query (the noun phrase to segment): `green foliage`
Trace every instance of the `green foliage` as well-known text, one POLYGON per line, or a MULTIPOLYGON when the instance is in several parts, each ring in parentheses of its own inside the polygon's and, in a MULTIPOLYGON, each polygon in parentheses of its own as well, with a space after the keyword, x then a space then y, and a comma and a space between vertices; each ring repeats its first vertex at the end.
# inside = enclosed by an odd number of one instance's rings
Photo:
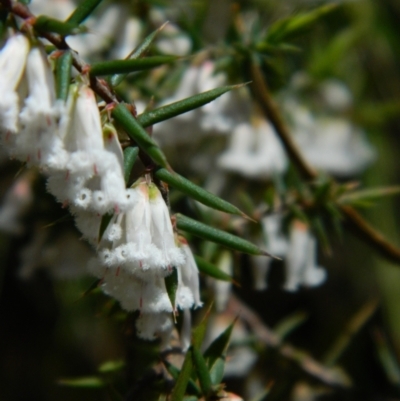
POLYGON ((192 198, 211 208, 228 213, 244 216, 244 214, 236 207, 225 201, 219 197, 212 194, 203 188, 198 186, 189 180, 176 173, 164 169, 160 169, 156 171, 155 175, 161 180, 181 191, 192 198))
POLYGON ((241 87, 243 85, 234 85, 232 86, 227 86, 214 89, 198 94, 153 110, 145 112, 138 116, 138 121, 144 128, 160 122, 182 114, 200 107, 211 102, 230 90, 241 87))
POLYGON ((147 70, 177 61, 180 57, 172 56, 151 56, 153 57, 139 58, 130 59, 122 60, 118 60, 104 61, 93 63, 90 68, 90 74, 93 76, 99 76, 121 74, 125 74, 140 71, 147 70))
POLYGON ((71 79, 72 55, 70 51, 65 51, 57 58, 56 73, 56 90, 57 98, 61 100, 66 101, 68 96, 70 83, 71 79))
POLYGON ((80 1, 79 5, 67 20, 69 23, 77 25, 81 24, 85 19, 91 15, 96 8, 102 1, 103 0, 84 0, 80 1))
POLYGON ((125 131, 154 161, 156 163, 163 167, 168 168, 168 164, 166 158, 164 154, 153 139, 149 135, 133 116, 128 109, 125 104, 119 104, 113 109, 112 114, 115 119, 122 127, 125 131))
POLYGON ((176 214, 177 222, 177 227, 182 230, 199 237, 207 240, 212 241, 229 248, 235 250, 253 255, 263 255, 270 256, 267 252, 262 250, 258 247, 250 242, 227 232, 214 228, 195 220, 181 214, 176 214))
POLYGON ((133 167, 137 159, 139 152, 139 148, 137 147, 127 147, 124 151, 124 173, 125 183, 128 184, 132 170, 133 167))
POLYGON ((45 33, 50 32, 57 33, 63 36, 66 36, 81 33, 83 28, 80 28, 76 23, 70 22, 64 22, 45 16, 39 16, 35 21, 33 27, 38 31, 42 33, 45 32, 45 33))

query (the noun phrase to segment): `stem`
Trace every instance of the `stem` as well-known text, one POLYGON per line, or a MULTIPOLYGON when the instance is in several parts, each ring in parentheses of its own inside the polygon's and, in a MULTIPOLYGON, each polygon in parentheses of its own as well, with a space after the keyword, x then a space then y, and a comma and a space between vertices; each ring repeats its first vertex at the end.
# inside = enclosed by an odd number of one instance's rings
MULTIPOLYGON (((272 98, 265 80, 259 67, 255 62, 251 62, 250 71, 252 82, 250 88, 256 100, 265 116, 271 123, 280 137, 289 156, 292 161, 306 180, 312 180, 318 177, 318 172, 305 160, 299 149, 293 140, 291 135, 281 116, 277 107, 272 98)), ((367 222, 352 206, 338 204, 339 207, 349 225, 351 230, 365 242, 370 245, 383 256, 387 259, 397 264, 400 264, 400 249, 386 240, 384 236, 367 222)))

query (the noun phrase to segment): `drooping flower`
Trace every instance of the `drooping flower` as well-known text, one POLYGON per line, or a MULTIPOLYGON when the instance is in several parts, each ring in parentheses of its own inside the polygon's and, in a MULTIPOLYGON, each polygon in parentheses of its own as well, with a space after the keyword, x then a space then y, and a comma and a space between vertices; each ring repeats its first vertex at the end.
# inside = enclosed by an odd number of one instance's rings
POLYGON ((286 265, 286 279, 284 287, 287 291, 295 291, 301 286, 307 286, 311 287, 320 285, 326 280, 326 272, 324 269, 317 265, 316 258, 317 245, 316 240, 310 232, 307 226, 303 223, 299 221, 295 221, 291 228, 289 242, 289 249, 285 259, 286 265))
POLYGON ((62 140, 58 134, 58 123, 62 109, 56 103, 55 87, 54 78, 44 50, 39 47, 35 47, 28 54, 26 68, 26 73, 28 88, 28 95, 25 100, 22 110, 19 116, 21 128, 16 137, 15 145, 13 151, 15 156, 31 165, 35 165, 41 167, 52 167, 63 166, 67 161, 66 153, 63 148, 62 140))
POLYGON ((263 120, 259 120, 253 125, 246 123, 239 124, 234 130, 231 136, 228 149, 220 155, 217 162, 219 167, 226 170, 236 172, 248 178, 270 178, 278 174, 283 174, 286 170, 288 163, 283 147, 277 135, 270 124, 263 120))
MULTIPOLYGON (((263 241, 260 247, 267 250, 270 254, 281 257, 285 256, 288 250, 288 242, 281 232, 282 216, 279 214, 275 214, 266 216, 262 219, 263 241)), ((251 256, 253 266, 254 285, 257 290, 263 290, 267 288, 267 282, 266 277, 267 277, 272 259, 264 256, 251 256)))
POLYGON ((15 134, 18 129, 19 97, 17 93, 17 88, 25 68, 29 47, 29 41, 24 35, 18 34, 10 37, 0 52, 0 89, 1 93, 0 102, 0 131, 3 135, 3 140, 5 144, 9 144, 11 139, 11 134, 15 134))

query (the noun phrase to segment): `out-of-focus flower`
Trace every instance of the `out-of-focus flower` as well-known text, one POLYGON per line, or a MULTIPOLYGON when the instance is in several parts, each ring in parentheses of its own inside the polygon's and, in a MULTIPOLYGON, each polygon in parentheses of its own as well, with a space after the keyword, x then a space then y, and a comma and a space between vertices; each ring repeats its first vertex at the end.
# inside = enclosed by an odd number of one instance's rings
MULTIPOLYGON (((269 253, 275 256, 283 257, 288 252, 288 243, 281 231, 282 216, 278 214, 263 217, 261 222, 262 224, 264 241, 260 246, 261 248, 265 248, 269 253)), ((255 289, 259 290, 263 290, 267 288, 267 284, 266 277, 267 277, 272 259, 264 256, 251 256, 253 271, 255 289)))
MULTIPOLYGON (((232 285, 231 282, 216 280, 209 278, 208 285, 211 289, 213 294, 215 305, 217 312, 221 312, 224 311, 229 300, 232 285)), ((231 252, 225 250, 221 252, 215 265, 223 272, 232 276, 233 270, 233 261, 231 252)))
POLYGON ((352 106, 353 100, 349 89, 341 81, 334 79, 323 81, 314 89, 312 80, 306 73, 298 73, 293 78, 291 84, 286 91, 281 94, 281 102, 288 119, 294 138, 303 154, 310 164, 319 169, 335 175, 345 177, 359 174, 374 161, 376 156, 374 150, 367 140, 364 132, 341 114, 352 106), (322 103, 324 111, 316 111, 321 108, 322 103))
POLYGON ((294 221, 290 231, 288 252, 285 259, 286 267, 286 279, 284 287, 286 291, 295 291, 301 286, 307 286, 311 287, 320 285, 326 280, 326 272, 324 269, 317 265, 316 258, 317 246, 316 239, 314 238, 305 224, 299 221, 294 221))
MULTIPOLYGON (((180 115, 169 121, 163 122, 154 126, 154 136, 156 140, 162 144, 192 142, 200 138, 206 133, 228 133, 233 126, 234 120, 230 114, 228 108, 231 97, 231 93, 227 93, 199 109, 196 109, 180 115)), ((215 64, 211 61, 207 61, 199 65, 191 65, 184 71, 180 82, 173 96, 164 101, 163 105, 172 103, 202 92, 213 89, 226 84, 226 78, 224 74, 215 72, 215 64)))
POLYGON ((238 125, 234 130, 231 135, 228 149, 219 156, 218 161, 218 166, 223 169, 236 172, 248 178, 270 178, 276 175, 282 174, 286 171, 288 163, 282 144, 271 125, 264 120, 259 120, 253 125, 246 123, 238 125))

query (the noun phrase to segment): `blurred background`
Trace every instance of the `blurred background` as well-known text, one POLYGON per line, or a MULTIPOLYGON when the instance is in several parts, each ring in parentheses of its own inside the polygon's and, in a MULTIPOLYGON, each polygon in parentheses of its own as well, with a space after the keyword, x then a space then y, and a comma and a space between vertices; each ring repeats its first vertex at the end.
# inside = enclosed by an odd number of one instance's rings
MULTIPOLYGON (((69 44, 88 60, 125 57, 148 34, 168 20, 152 49, 152 54, 178 54, 184 59, 150 72, 133 74, 117 88, 120 96, 136 104, 139 113, 151 104, 162 105, 217 86, 250 81, 247 59, 252 56, 257 61, 281 112, 305 157, 326 177, 330 176, 352 188, 397 187, 400 174, 398 159, 400 120, 400 4, 397 0, 309 1, 270 0, 222 1, 104 1, 87 23, 89 33, 70 38, 69 44), (280 40, 276 22, 323 7, 333 6, 306 28, 280 40)), ((207 304, 219 294, 210 323, 209 336, 224 329, 239 314, 226 369, 226 388, 247 400, 400 400, 400 264, 391 262, 353 234, 344 221, 340 235, 329 224, 319 232, 306 215, 305 223, 319 240, 315 265, 323 267, 327 277, 314 285, 307 283, 287 292, 287 263, 273 260, 267 275, 257 279, 257 260, 192 239, 191 246, 198 253, 232 274, 240 286, 217 285, 202 275, 202 300, 207 304)), ((133 377, 140 377, 144 349, 150 345, 132 340, 129 319, 117 304, 102 294, 84 268, 94 252, 83 242, 68 213, 46 192, 44 176, 1 156, 0 203, 0 399, 5 401, 30 400, 121 400, 133 377), (85 377, 86 382, 68 383, 69 378, 85 377)), ((294 211, 305 195, 299 175, 285 154, 276 134, 263 142, 264 119, 247 86, 233 91, 199 111, 191 112, 153 127, 153 133, 176 171, 239 206, 254 217, 282 212, 282 235, 289 239, 294 220, 300 219, 294 211)), ((379 196, 353 199, 363 215, 391 242, 400 245, 398 187, 379 196)), ((218 216, 171 191, 172 211, 181 211, 240 234, 256 242, 262 241, 264 226, 218 216)), ((35 14, 48 14, 63 20, 74 8, 74 2, 33 0, 29 6, 35 14)), ((267 271, 266 262, 261 262, 261 271, 267 271)), ((203 312, 195 311, 195 320, 203 312)))

